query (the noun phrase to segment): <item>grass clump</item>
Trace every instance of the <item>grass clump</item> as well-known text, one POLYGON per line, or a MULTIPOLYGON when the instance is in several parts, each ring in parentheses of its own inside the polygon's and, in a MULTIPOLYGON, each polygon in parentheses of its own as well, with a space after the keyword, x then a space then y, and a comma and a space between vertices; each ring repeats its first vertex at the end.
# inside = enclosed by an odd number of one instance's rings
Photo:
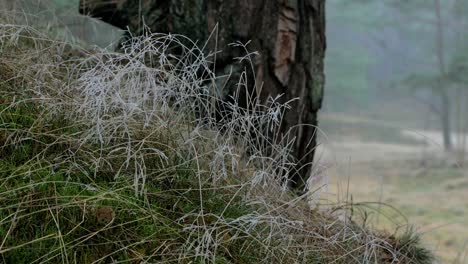
MULTIPOLYGON (((188 39, 175 35, 149 34, 129 40, 121 54, 98 49, 89 51, 55 40, 28 26, 0 24, 0 122, 0 259, 6 263, 30 262, 103 263, 151 263, 162 262, 201 263, 431 263, 431 254, 422 248, 419 241, 411 237, 391 238, 363 228, 351 221, 343 221, 336 214, 311 208, 318 200, 307 201, 319 187, 311 185, 305 196, 297 197, 288 191, 287 182, 294 164, 289 148, 294 141, 287 135, 278 134, 282 116, 288 105, 278 104, 278 98, 271 98, 264 106, 253 100, 247 104, 247 109, 220 100, 221 88, 217 86, 218 78, 210 69, 214 55, 207 55, 188 39), (229 112, 229 118, 219 119, 219 105, 229 112)), ((244 89, 247 75, 243 75, 237 88, 244 89)))

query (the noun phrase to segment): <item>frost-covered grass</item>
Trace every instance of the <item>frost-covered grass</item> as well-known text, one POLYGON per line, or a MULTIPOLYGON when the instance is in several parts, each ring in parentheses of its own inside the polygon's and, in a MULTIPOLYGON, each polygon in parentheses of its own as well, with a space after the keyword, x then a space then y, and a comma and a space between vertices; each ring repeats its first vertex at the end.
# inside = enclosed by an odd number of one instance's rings
MULTIPOLYGON (((322 186, 311 186, 306 194, 299 198, 288 190, 287 185, 295 161, 291 158, 290 149, 294 139, 280 133, 281 118, 289 105, 278 103, 278 98, 272 98, 261 106, 257 100, 249 100, 248 109, 238 107, 234 93, 232 103, 223 102, 219 96, 221 89, 219 79, 210 69, 215 56, 204 52, 183 36, 148 33, 144 36, 131 38, 122 53, 114 53, 99 49, 85 50, 51 38, 30 26, 4 23, 0 24, 0 257, 4 263, 30 262, 73 263, 157 263, 161 262, 210 263, 431 263, 431 254, 419 245, 419 238, 413 233, 397 236, 373 232, 351 220, 342 217, 351 206, 338 204, 329 211, 320 209, 317 193, 322 186)), ((234 90, 245 89, 248 75, 244 73, 234 90)), ((242 60, 248 60, 255 54, 247 54, 242 60)))

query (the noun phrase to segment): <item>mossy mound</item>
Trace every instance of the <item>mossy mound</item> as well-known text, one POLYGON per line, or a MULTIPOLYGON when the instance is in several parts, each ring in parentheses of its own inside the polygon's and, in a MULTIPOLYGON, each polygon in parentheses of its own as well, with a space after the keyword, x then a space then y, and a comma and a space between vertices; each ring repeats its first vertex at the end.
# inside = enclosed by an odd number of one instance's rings
POLYGON ((195 263, 432 263, 432 255, 422 245, 413 231, 397 236, 378 233, 361 226, 351 219, 344 221, 334 212, 311 208, 305 197, 296 197, 283 186, 292 161, 288 159, 288 141, 273 142, 261 141, 261 131, 252 134, 254 124, 264 124, 271 132, 278 128, 277 118, 282 106, 274 104, 258 107, 268 111, 245 111, 231 106, 231 120, 210 119, 217 99, 204 92, 208 88, 206 78, 217 78, 209 72, 206 59, 193 47, 178 47, 190 51, 190 56, 172 57, 163 48, 182 44, 174 36, 152 35, 132 40, 133 50, 125 54, 115 54, 100 50, 91 52, 52 39, 29 27, 1 24, 0 30, 0 259, 6 263, 69 263, 155 263, 170 262, 195 263), (149 60, 154 62, 151 68, 144 65, 149 60))

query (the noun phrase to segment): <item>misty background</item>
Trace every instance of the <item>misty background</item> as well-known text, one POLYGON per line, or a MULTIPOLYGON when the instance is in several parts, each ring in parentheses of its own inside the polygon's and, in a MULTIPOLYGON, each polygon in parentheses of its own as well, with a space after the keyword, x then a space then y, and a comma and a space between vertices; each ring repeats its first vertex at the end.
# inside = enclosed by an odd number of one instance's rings
POLYGON ((326 84, 324 104, 320 115, 321 143, 316 157, 330 176, 330 197, 357 202, 378 201, 382 203, 374 208, 387 214, 387 219, 377 214, 369 216, 378 227, 402 227, 410 223, 414 224, 444 263, 468 263, 467 253, 468 231, 468 174, 466 170, 466 156, 468 124, 468 0, 393 0, 389 1, 367 0, 352 1, 340 0, 328 0, 327 5, 327 31, 326 84), (385 206, 390 204, 396 207, 396 211, 385 206), (335 197, 342 193, 347 197, 335 197))

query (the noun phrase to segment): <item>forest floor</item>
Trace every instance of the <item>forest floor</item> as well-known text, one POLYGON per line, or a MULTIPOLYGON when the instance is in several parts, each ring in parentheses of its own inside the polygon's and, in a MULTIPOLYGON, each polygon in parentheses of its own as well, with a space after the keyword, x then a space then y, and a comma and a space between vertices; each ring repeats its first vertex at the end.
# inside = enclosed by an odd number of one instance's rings
POLYGON ((348 199, 354 203, 369 202, 380 202, 372 205, 374 209, 385 213, 388 217, 377 214, 367 216, 368 221, 379 228, 405 227, 408 223, 416 228, 443 263, 468 263, 468 217, 468 173, 452 158, 447 158, 443 151, 440 140, 441 136, 437 131, 428 131, 401 129, 390 124, 357 118, 347 118, 341 115, 325 114, 321 119, 322 134, 321 139, 322 144, 317 151, 317 158, 327 170, 330 186, 326 199, 333 201, 348 199))

